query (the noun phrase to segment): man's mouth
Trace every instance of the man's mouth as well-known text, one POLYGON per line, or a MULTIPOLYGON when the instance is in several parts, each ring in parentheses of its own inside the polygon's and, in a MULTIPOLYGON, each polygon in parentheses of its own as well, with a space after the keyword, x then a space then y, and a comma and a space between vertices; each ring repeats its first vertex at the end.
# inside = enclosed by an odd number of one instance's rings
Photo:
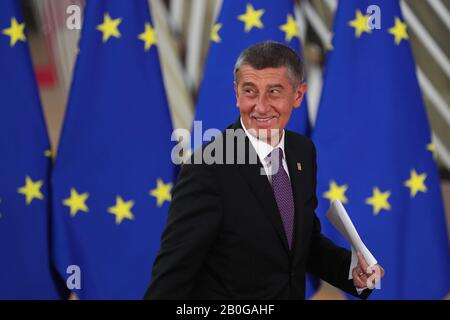
POLYGON ((271 122, 277 118, 276 116, 272 116, 266 117, 268 116, 262 117, 256 116, 252 116, 253 119, 257 121, 257 123, 263 124, 266 125, 270 124, 271 122))

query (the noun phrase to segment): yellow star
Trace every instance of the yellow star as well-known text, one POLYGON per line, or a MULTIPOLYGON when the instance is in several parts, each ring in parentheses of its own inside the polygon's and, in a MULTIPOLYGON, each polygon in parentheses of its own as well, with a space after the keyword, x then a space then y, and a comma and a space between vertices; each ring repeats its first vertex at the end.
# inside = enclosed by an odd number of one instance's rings
POLYGON ((426 172, 419 175, 418 175, 414 168, 410 173, 410 179, 406 180, 404 184, 404 186, 410 188, 410 195, 411 197, 415 197, 417 193, 417 192, 421 191, 422 192, 426 192, 427 188, 424 182, 427 176, 426 172))
POLYGON ((156 32, 154 28, 153 29, 150 23, 145 23, 145 30, 143 33, 139 34, 138 38, 143 41, 144 41, 145 45, 145 51, 148 51, 152 46, 157 44, 156 32))
POLYGON ((377 215, 379 214, 380 210, 384 209, 386 210, 390 210, 391 208, 390 203, 389 205, 388 199, 390 196, 390 191, 382 192, 377 188, 379 187, 375 187, 374 189, 373 187, 373 193, 372 197, 366 198, 366 202, 365 203, 373 206, 374 214, 377 215))
POLYGON ((172 198, 171 195, 172 183, 170 183, 164 184, 164 183, 161 179, 157 179, 157 187, 154 189, 152 189, 149 194, 157 199, 157 206, 160 207, 163 205, 164 201, 166 201, 170 202, 172 198))
POLYGON ((289 43, 294 36, 300 38, 300 35, 297 24, 295 20, 291 14, 287 14, 287 20, 286 24, 280 26, 280 30, 281 30, 286 33, 285 41, 289 43))
POLYGON ((221 29, 222 25, 221 23, 216 23, 213 27, 211 31, 210 39, 214 42, 219 43, 221 42, 221 39, 218 33, 219 30, 221 29))
POLYGON ((63 202, 64 205, 69 207, 70 209, 70 214, 73 218, 74 217, 78 211, 89 212, 89 210, 85 202, 89 196, 89 193, 86 193, 80 194, 73 188, 71 188, 71 193, 70 198, 65 199, 63 202))
POLYGON ((18 189, 18 193, 22 194, 26 196, 26 202, 28 206, 34 199, 38 199, 43 200, 43 195, 40 190, 43 184, 43 181, 39 181, 33 182, 31 178, 28 176, 26 176, 26 185, 18 189))
POLYGON ((102 38, 103 43, 107 42, 110 37, 112 36, 118 38, 120 38, 121 35, 119 29, 118 31, 118 27, 122 20, 121 18, 113 19, 112 20, 108 12, 104 15, 104 19, 103 23, 97 26, 97 30, 101 31, 103 34, 103 40, 102 38))
POLYGON ((349 24, 351 27, 355 28, 355 35, 358 39, 359 38, 363 32, 371 33, 372 30, 370 28, 368 24, 369 19, 369 15, 362 15, 361 11, 357 9, 355 19, 350 21, 349 24))
POLYGON ((427 146, 427 150, 431 152, 433 156, 434 159, 437 159, 437 152, 435 144, 431 142, 427 146))
POLYGON ((49 150, 51 149, 47 150, 44 152, 44 156, 50 158, 54 157, 53 156, 53 154, 51 150, 49 150))
POLYGON ((10 47, 14 47, 18 40, 25 42, 26 41, 26 37, 24 33, 25 23, 23 23, 19 24, 14 16, 11 20, 11 26, 8 28, 4 29, 2 33, 10 37, 10 47))
POLYGON ((409 39, 406 29, 407 27, 406 23, 402 22, 397 16, 395 19, 395 25, 389 29, 387 30, 390 34, 394 35, 396 45, 399 45, 402 39, 406 39, 405 40, 409 39))
POLYGON ((134 205, 134 201, 130 201, 124 202, 121 196, 117 196, 116 199, 116 205, 108 209, 108 212, 116 216, 115 221, 118 226, 122 221, 122 220, 126 218, 126 219, 133 220, 134 219, 134 215, 132 214, 131 209, 134 205))
POLYGON ((263 24, 261 20, 261 18, 265 11, 264 9, 256 10, 254 8, 251 4, 247 4, 245 14, 242 14, 238 16, 238 20, 239 20, 245 23, 245 32, 248 32, 254 27, 261 29, 263 28, 263 24))
POLYGON ((335 181, 331 181, 330 184, 330 189, 326 192, 323 193, 323 197, 328 199, 331 201, 330 202, 334 200, 338 200, 345 204, 346 202, 347 204, 348 200, 345 195, 345 193, 348 189, 348 185, 346 185, 338 186, 335 181))

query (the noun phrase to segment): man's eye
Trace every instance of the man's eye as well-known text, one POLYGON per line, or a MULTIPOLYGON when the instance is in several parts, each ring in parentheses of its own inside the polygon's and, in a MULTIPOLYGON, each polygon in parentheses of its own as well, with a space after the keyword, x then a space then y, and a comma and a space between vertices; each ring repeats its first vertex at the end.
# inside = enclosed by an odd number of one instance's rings
POLYGON ((271 89, 270 93, 273 94, 279 94, 282 92, 278 89, 271 89))

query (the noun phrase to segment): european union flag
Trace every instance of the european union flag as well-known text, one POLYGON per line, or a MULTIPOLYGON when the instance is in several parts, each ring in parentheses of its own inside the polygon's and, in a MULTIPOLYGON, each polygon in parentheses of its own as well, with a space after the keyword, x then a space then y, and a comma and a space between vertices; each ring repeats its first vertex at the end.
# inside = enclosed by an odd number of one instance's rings
MULTIPOLYGON (((387 273, 381 282, 381 290, 374 290, 371 297, 377 299, 442 299, 450 290, 450 259, 447 233, 438 173, 434 159, 429 124, 417 80, 410 46, 407 26, 403 18, 397 1, 368 0, 364 1, 340 1, 335 20, 334 48, 329 54, 323 93, 313 137, 317 146, 319 211, 323 214, 329 206, 329 200, 338 199, 343 202, 367 246, 385 269, 387 273)), ((345 245, 343 238, 337 236, 329 223, 324 228, 326 234, 345 245)))
POLYGON ((159 247, 160 235, 165 224, 168 204, 171 200, 171 191, 175 171, 171 159, 171 123, 157 51, 157 38, 146 0, 123 1, 119 0, 87 1, 79 50, 60 147, 52 180, 54 188, 54 242, 53 251, 59 272, 69 280, 71 287, 81 299, 139 299, 143 297, 149 283, 153 261, 159 247))
MULTIPOLYGON (((244 1, 224 0, 220 15, 211 32, 211 44, 196 109, 195 120, 201 120, 203 130, 214 128, 223 130, 237 119, 239 115, 234 94, 233 81, 233 73, 234 65, 240 53, 248 47, 259 42, 270 40, 279 42, 289 46, 297 52, 301 50, 300 35, 294 15, 294 4, 292 0, 269 1, 270 0, 244 1)), ((309 127, 306 103, 306 98, 299 110, 294 110, 287 128, 300 133, 307 133, 309 127)))
POLYGON ((50 260, 49 235, 49 178, 51 161, 49 143, 27 44, 28 40, 25 30, 25 25, 19 6, 19 1, 11 0, 2 0, 0 4, 0 153, 1 157, 0 178, 0 299, 54 299, 61 298, 55 280, 56 273, 52 271, 50 260))

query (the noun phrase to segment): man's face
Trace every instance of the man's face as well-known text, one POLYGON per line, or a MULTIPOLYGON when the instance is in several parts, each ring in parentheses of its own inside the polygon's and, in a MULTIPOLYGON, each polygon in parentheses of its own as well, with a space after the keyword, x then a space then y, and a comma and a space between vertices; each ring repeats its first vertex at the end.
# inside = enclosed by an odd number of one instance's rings
POLYGON ((303 83, 294 88, 288 76, 288 71, 286 67, 274 68, 269 68, 258 70, 248 65, 243 65, 238 72, 237 80, 234 84, 237 102, 237 106, 240 110, 242 120, 246 128, 257 133, 257 137, 264 135, 274 136, 284 129, 287 124, 293 109, 299 107, 307 88, 306 84, 303 83))

